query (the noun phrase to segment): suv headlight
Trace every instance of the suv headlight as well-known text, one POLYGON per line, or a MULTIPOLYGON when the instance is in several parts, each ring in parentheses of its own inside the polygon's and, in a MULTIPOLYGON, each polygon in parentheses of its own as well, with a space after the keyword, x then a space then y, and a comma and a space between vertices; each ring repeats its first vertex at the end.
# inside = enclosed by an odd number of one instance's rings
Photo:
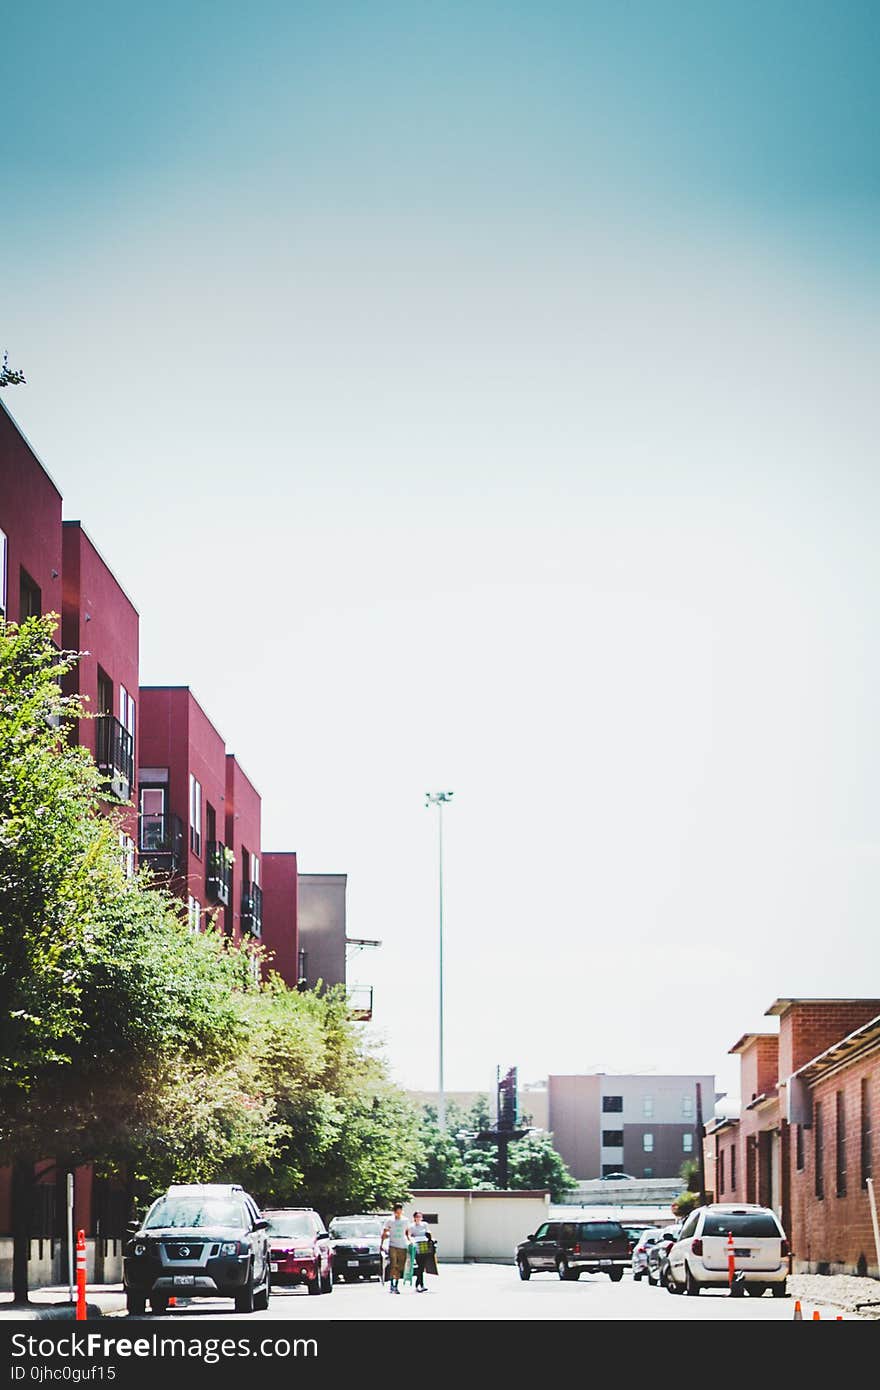
POLYGON ((235 1241, 221 1243, 220 1250, 220 1255, 237 1255, 239 1252, 239 1242, 235 1241))
POLYGON ((310 1246, 306 1248, 296 1248, 293 1252, 294 1258, 299 1258, 301 1259, 314 1257, 313 1256, 315 1252, 310 1246))

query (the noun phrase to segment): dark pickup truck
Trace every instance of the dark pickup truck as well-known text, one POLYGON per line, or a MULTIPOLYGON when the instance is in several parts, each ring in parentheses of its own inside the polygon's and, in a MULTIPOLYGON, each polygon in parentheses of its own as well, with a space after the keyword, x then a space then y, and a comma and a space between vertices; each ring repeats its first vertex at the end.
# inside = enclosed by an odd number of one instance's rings
POLYGON ((607 1273, 613 1282, 619 1282, 630 1263, 629 1243, 626 1232, 619 1222, 599 1219, 573 1221, 552 1221, 545 1223, 516 1247, 515 1258, 521 1279, 528 1280, 533 1272, 556 1272, 561 1280, 576 1280, 583 1271, 607 1273))

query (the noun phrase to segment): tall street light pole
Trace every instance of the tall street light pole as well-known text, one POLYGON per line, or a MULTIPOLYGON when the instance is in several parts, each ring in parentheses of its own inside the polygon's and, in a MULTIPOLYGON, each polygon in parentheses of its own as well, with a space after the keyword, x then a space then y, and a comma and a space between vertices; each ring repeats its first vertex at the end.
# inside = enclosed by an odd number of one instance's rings
POLYGON ((443 853, 442 820, 443 804, 451 800, 453 793, 449 791, 426 793, 426 806, 436 805, 438 813, 438 874, 439 896, 439 1077, 438 1100, 438 1126, 441 1131, 446 1131, 446 1113, 444 1083, 444 999, 443 976, 443 853))

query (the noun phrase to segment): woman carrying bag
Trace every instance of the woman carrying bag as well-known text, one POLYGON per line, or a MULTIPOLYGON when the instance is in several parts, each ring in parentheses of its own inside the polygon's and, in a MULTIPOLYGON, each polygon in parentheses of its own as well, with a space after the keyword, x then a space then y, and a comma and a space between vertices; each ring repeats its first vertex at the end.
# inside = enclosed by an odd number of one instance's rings
POLYGON ((409 1229, 409 1233, 413 1246, 415 1256, 416 1292, 426 1292, 424 1277, 426 1272, 437 1274, 437 1268, 435 1252, 436 1246, 429 1229, 423 1222, 422 1213, 415 1211, 409 1229))

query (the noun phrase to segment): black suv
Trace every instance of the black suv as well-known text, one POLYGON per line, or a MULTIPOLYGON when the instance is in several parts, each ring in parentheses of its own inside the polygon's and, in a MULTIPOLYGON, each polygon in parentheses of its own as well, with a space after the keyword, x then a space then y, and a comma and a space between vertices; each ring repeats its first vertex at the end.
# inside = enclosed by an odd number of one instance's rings
POLYGON ((516 1247, 515 1256, 521 1279, 527 1280, 536 1271, 555 1271, 561 1280, 577 1280, 582 1272, 606 1272, 613 1282, 619 1282, 630 1263, 629 1244, 625 1229, 616 1221, 592 1219, 588 1220, 546 1222, 516 1247))
POLYGON ((172 1185, 150 1208, 142 1222, 129 1234, 124 1253, 123 1274, 128 1312, 136 1316, 144 1314, 147 1298, 154 1313, 165 1313, 171 1296, 196 1297, 233 1297, 238 1313, 268 1309, 270 1286, 269 1242, 266 1223, 254 1199, 238 1185, 180 1185, 172 1185))

